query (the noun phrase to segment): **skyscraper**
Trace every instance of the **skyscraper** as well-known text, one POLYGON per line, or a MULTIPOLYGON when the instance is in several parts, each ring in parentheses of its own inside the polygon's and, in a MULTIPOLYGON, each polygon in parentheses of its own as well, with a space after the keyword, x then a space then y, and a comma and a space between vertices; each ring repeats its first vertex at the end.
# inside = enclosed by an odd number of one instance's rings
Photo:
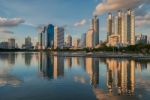
POLYGON ((86 35, 86 47, 89 48, 94 48, 95 47, 94 38, 94 29, 91 27, 88 31, 86 35))
POLYGON ((133 45, 135 45, 135 17, 133 11, 130 9, 128 9, 127 14, 127 40, 128 44, 133 45))
POLYGON ((26 49, 31 49, 32 47, 31 36, 30 38, 29 36, 25 38, 25 46, 24 44, 25 48, 26 49))
POLYGON ((108 30, 108 35, 112 35, 113 31, 113 18, 111 13, 109 13, 108 15, 107 24, 108 22, 107 26, 108 30))
POLYGON ((76 38, 74 38, 73 42, 73 46, 74 48, 78 48, 79 46, 80 39, 76 38))
POLYGON ((83 33, 81 37, 80 44, 79 42, 79 47, 84 48, 86 47, 86 33, 83 33))
POLYGON ((46 26, 44 26, 42 33, 42 48, 45 49, 47 48, 47 35, 46 26))
POLYGON ((9 40, 8 38, 8 48, 11 49, 15 49, 15 39, 14 38, 10 38, 9 40))
POLYGON ((42 33, 41 31, 39 34, 39 38, 40 48, 39 46, 40 49, 53 48, 54 44, 54 25, 50 24, 48 25, 43 27, 42 33))
POLYGON ((63 48, 64 44, 64 28, 62 27, 55 26, 54 31, 54 46, 55 50, 57 48, 63 48))
POLYGON ((46 29, 47 36, 46 40, 47 44, 46 42, 47 45, 47 48, 53 48, 54 44, 54 25, 50 24, 49 24, 46 29))
POLYGON ((72 39, 71 35, 67 34, 65 41, 65 43, 67 47, 71 47, 72 45, 72 39))
POLYGON ((94 32, 94 42, 95 46, 99 45, 99 18, 98 20, 97 16, 94 16, 93 20, 92 18, 92 24, 94 32))
POLYGON ((122 23, 123 23, 122 12, 120 9, 118 12, 118 18, 117 16, 118 20, 117 23, 118 21, 117 25, 118 23, 117 27, 118 25, 117 32, 120 36, 120 42, 121 44, 123 39, 122 28, 123 30, 122 23))
POLYGON ((116 36, 120 39, 117 39, 118 45, 119 46, 134 45, 135 43, 135 25, 134 16, 133 12, 130 9, 126 12, 128 13, 125 13, 120 10, 118 11, 118 15, 114 18, 116 19, 113 19, 112 15, 110 12, 108 15, 108 20, 107 18, 108 23, 107 28, 108 26, 107 30, 108 34, 107 40, 108 44, 115 44, 117 43, 113 43, 109 41, 111 36, 112 39, 113 36, 112 35, 116 36), (114 30, 114 35, 113 33, 114 30), (114 20, 114 22, 112 21, 114 20))
POLYGON ((39 45, 38 49, 43 49, 43 41, 42 43, 43 39, 42 41, 43 37, 42 39, 43 33, 44 32, 40 32, 39 35, 39 45))

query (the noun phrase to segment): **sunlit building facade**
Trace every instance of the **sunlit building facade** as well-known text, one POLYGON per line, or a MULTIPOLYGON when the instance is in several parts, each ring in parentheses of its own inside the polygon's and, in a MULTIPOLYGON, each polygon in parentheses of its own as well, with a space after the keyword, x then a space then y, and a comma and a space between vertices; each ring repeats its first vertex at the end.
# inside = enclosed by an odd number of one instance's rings
POLYGON ((109 36, 113 34, 113 18, 112 13, 110 13, 108 14, 107 23, 107 31, 108 35, 107 33, 107 40, 109 36))
POLYGON ((127 43, 130 45, 135 45, 135 19, 134 12, 130 9, 128 9, 127 14, 127 43))
MULTIPOLYGON (((112 34, 113 32, 113 30, 115 35, 119 35, 119 46, 135 45, 135 25, 134 16, 135 18, 133 11, 129 9, 126 14, 125 12, 124 14, 124 12, 120 10, 118 11, 118 15, 114 17, 116 18, 114 20, 113 17, 111 13, 108 14, 107 25, 108 29, 107 27, 107 42, 110 43, 109 38, 112 34)), ((114 44, 113 42, 112 44, 114 44)))
POLYGON ((68 34, 66 36, 65 42, 65 46, 68 47, 72 47, 72 36, 68 34))
POLYGON ((86 47, 89 48, 94 48, 95 47, 94 40, 94 30, 91 28, 90 28, 87 33, 86 36, 86 47))
POLYGON ((92 24, 94 32, 94 44, 95 46, 99 45, 99 20, 97 16, 93 16, 95 17, 92 19, 92 24))
POLYGON ((76 38, 74 38, 73 42, 72 46, 73 44, 73 48, 78 48, 79 47, 80 39, 76 38))
POLYGON ((54 31, 55 35, 54 33, 54 48, 56 49, 57 48, 61 48, 61 50, 64 46, 64 28, 62 27, 55 26, 54 31))

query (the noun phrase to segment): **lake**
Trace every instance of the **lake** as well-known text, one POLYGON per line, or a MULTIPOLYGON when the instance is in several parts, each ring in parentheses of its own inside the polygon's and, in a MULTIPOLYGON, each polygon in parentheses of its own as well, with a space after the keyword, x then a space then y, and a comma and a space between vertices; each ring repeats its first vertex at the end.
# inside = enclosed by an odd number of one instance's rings
POLYGON ((150 96, 150 61, 146 60, 127 59, 113 58, 101 58, 79 57, 64 57, 52 56, 51 54, 43 52, 10 52, 5 53, 0 53, 0 100, 128 100, 149 100, 150 96))

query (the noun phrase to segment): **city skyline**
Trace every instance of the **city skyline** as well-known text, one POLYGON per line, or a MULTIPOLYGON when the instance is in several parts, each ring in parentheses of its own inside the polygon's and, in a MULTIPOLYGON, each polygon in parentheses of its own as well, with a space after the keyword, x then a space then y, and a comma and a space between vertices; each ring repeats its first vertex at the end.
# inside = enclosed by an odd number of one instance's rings
POLYGON ((28 2, 24 0, 13 0, 15 1, 7 0, 0 0, 0 9, 1 7, 0 14, 0 29, 1 37, 0 41, 8 40, 8 38, 15 38, 20 47, 24 42, 20 41, 28 36, 32 37, 33 42, 34 46, 35 44, 38 40, 38 34, 40 30, 41 26, 45 25, 46 24, 52 24, 60 26, 65 26, 65 34, 70 32, 71 36, 79 38, 84 33, 89 29, 91 23, 91 19, 92 19, 94 14, 98 15, 98 17, 100 21, 99 30, 100 30, 99 34, 100 40, 105 40, 107 35, 107 18, 108 12, 112 12, 114 14, 112 15, 117 15, 117 11, 122 9, 124 10, 128 8, 134 8, 135 14, 135 23, 136 28, 135 33, 137 36, 137 33, 141 33, 145 35, 149 35, 149 31, 148 27, 150 24, 150 20, 149 5, 148 5, 150 2, 147 0, 143 0, 138 2, 138 0, 134 0, 130 1, 130 0, 125 1, 121 0, 115 0, 113 1, 109 0, 105 1, 105 3, 100 0, 86 0, 88 1, 75 0, 69 1, 71 0, 46 0, 44 3, 43 0, 33 0, 29 2, 28 2), (128 6, 126 2, 130 3, 128 6), (114 7, 114 5, 115 4, 118 6, 114 7), (79 6, 74 6, 74 5, 78 5, 79 6))

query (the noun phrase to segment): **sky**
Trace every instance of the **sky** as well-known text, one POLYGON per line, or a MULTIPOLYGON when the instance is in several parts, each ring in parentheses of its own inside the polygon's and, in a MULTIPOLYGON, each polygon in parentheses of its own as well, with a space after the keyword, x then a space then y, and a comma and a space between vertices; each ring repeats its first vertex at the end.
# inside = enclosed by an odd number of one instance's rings
POLYGON ((100 27, 99 25, 100 33, 100 40, 104 40, 106 39, 107 27, 107 18, 108 12, 112 12, 114 16, 115 14, 116 16, 117 10, 125 10, 129 8, 131 8, 134 10, 136 18, 136 34, 142 33, 143 34, 149 35, 150 33, 150 0, 0 0, 0 41, 7 41, 8 38, 15 38, 20 47, 24 42, 24 38, 28 36, 30 36, 31 37, 34 44, 38 41, 38 34, 42 25, 53 24, 59 26, 65 26, 65 32, 66 34, 70 34, 74 37, 81 37, 82 34, 87 32, 90 26, 92 17, 97 14, 100 21, 100 27))

